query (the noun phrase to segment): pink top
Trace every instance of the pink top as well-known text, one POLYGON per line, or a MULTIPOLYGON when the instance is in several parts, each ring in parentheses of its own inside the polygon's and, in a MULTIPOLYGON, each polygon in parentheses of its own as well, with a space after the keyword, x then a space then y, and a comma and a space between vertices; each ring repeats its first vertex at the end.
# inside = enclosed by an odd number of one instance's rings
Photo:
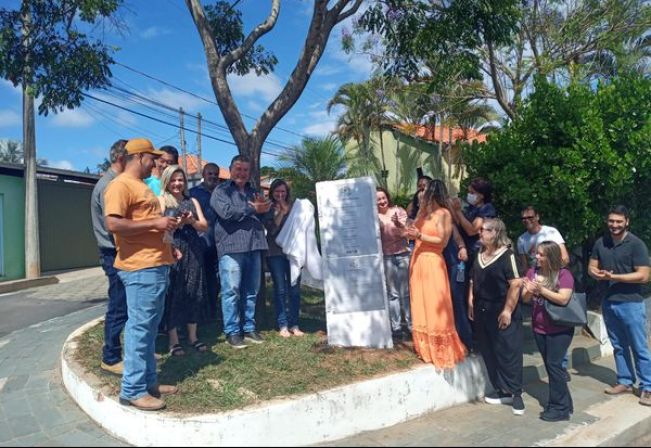
MULTIPOLYGON (((540 334, 553 334, 568 331, 569 327, 556 325, 552 322, 544 308, 544 302, 546 299, 540 296, 534 296, 532 301, 533 305, 532 310, 532 316, 533 332, 540 334)), ((574 280, 570 271, 564 268, 559 271, 558 284, 559 289, 573 289, 574 285, 574 280)), ((530 268, 525 276, 531 280, 535 279, 535 268, 530 268)))
POLYGON ((401 235, 402 231, 394 225, 392 218, 396 212, 400 222, 405 223, 407 219, 407 213, 403 208, 396 206, 389 208, 387 212, 384 214, 378 212, 380 223, 380 231, 383 253, 384 256, 400 254, 408 252, 408 240, 401 235))

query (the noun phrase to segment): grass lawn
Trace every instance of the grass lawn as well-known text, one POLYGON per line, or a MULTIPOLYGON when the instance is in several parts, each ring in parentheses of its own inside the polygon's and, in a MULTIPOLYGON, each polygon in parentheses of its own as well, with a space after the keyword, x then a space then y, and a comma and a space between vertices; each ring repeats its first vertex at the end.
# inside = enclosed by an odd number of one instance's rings
MULTIPOLYGON (((157 342, 157 352, 164 356, 159 364, 159 381, 164 384, 177 384, 181 394, 166 397, 168 411, 183 413, 207 413, 243 407, 263 400, 317 391, 383 374, 406 369, 419 362, 410 345, 401 344, 391 350, 329 347, 326 343, 324 299, 321 292, 304 287, 300 327, 308 332, 304 337, 281 338, 272 325, 261 325, 264 344, 250 346, 242 350, 235 350, 226 345, 222 331, 215 325, 200 326, 199 337, 210 347, 207 353, 197 353, 182 340, 186 355, 181 357, 169 357, 167 338, 159 335, 157 342)), ((106 374, 99 368, 103 338, 103 324, 99 324, 79 337, 76 358, 88 371, 94 373, 115 396, 119 393, 120 378, 106 374)), ((267 299, 267 315, 273 315, 273 308, 267 299)), ((267 286, 267 294, 271 295, 271 289, 267 286)))

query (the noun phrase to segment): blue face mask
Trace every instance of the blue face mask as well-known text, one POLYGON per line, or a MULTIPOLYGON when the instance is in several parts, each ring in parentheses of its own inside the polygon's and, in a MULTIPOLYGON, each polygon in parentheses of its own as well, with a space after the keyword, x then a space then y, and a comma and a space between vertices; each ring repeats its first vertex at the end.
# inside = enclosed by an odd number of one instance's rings
POLYGON ((472 193, 468 193, 466 199, 466 200, 469 204, 474 206, 476 203, 478 199, 478 197, 477 195, 472 193))

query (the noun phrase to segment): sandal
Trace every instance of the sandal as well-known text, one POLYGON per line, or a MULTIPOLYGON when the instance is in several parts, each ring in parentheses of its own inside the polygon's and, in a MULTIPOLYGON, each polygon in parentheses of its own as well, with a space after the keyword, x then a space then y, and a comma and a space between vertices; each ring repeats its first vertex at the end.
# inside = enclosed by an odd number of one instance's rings
POLYGON ((198 352, 202 353, 207 351, 208 349, 207 345, 199 340, 198 339, 193 343, 191 343, 191 346, 198 352))
POLYGON ((284 338, 288 338, 292 335, 286 327, 284 327, 279 330, 279 335, 284 338))
POLYGON ((175 344, 171 346, 170 345, 170 349, 169 354, 172 356, 184 356, 185 354, 183 347, 179 344, 175 344))

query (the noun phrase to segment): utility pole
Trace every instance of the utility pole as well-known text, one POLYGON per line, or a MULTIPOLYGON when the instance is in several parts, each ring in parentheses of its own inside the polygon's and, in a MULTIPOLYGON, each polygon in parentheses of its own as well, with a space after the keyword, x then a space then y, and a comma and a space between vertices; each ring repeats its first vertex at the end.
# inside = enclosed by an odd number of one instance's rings
POLYGON ((28 279, 39 277, 41 273, 40 268, 40 259, 38 213, 38 204, 36 170, 35 122, 34 99, 30 87, 30 81, 32 73, 30 52, 32 39, 30 35, 31 19, 30 1, 22 0, 22 21, 23 27, 22 31, 24 38, 23 47, 25 51, 25 75, 22 87, 23 99, 23 153, 25 168, 24 173, 25 191, 25 274, 28 279))
POLYGON ((201 132, 202 117, 201 113, 197 113, 197 146, 198 166, 197 168, 200 175, 202 172, 202 136, 201 132))
POLYGON ((180 116, 180 143, 183 161, 183 168, 187 177, 187 154, 185 137, 184 128, 184 112, 182 106, 179 110, 180 116))

